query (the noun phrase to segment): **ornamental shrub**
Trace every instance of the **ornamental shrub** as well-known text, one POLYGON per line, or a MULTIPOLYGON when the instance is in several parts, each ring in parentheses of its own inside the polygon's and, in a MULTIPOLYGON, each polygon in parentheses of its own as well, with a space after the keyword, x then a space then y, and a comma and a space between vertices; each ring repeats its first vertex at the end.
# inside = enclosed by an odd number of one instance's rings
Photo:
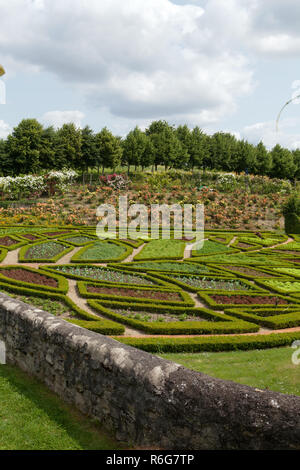
POLYGON ((72 182, 73 178, 78 174, 72 170, 65 169, 61 171, 53 171, 41 176, 29 175, 13 177, 9 176, 4 177, 0 177, 0 197, 13 200, 18 200, 22 198, 30 198, 39 197, 48 192, 48 194, 53 195, 57 191, 64 192, 72 182))
POLYGON ((285 229, 286 233, 296 233, 294 234, 300 233, 300 195, 296 193, 293 193, 286 202, 283 206, 282 210, 285 220, 285 229))

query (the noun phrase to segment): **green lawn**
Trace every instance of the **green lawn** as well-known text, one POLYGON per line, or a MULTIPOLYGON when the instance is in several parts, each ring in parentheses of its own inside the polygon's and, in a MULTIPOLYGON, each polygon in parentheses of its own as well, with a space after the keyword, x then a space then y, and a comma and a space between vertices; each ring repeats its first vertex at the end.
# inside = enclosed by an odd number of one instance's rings
POLYGON ((116 441, 102 432, 100 426, 78 412, 72 407, 63 402, 38 381, 30 377, 15 367, 8 365, 0 365, 0 450, 117 450, 123 448, 116 441))
POLYGON ((152 240, 146 244, 144 248, 134 258, 134 260, 163 259, 182 258, 184 252, 185 246, 185 242, 178 240, 159 239, 155 240, 152 240))
POLYGON ((216 377, 233 381, 262 389, 268 389, 289 394, 300 395, 300 365, 294 365, 291 360, 292 353, 296 350, 289 347, 284 347, 265 350, 222 352, 211 353, 177 354, 160 354, 160 357, 171 360, 188 368, 216 377))
POLYGON ((97 241, 90 246, 84 249, 83 250, 79 257, 80 260, 101 260, 116 259, 116 260, 126 252, 126 247, 117 245, 109 242, 97 241))

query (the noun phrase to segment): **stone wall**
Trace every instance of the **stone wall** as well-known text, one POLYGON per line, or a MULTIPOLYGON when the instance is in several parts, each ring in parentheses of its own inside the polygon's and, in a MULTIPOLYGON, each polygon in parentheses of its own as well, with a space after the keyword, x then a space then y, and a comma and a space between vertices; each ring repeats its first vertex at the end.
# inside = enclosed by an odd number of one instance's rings
POLYGON ((117 439, 144 446, 160 449, 300 449, 300 398, 268 391, 264 391, 207 376, 150 354, 119 343, 109 338, 81 328, 0 293, 0 339, 5 340, 7 351, 7 361, 37 377, 65 400, 76 405, 82 412, 97 419, 106 428, 113 431, 117 439))

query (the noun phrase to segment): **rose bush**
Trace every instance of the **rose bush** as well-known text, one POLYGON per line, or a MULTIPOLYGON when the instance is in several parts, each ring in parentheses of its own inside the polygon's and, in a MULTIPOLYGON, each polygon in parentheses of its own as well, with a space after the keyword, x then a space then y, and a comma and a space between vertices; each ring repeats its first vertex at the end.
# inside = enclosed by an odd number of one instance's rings
POLYGON ((73 179, 77 174, 75 171, 66 169, 61 171, 52 171, 46 174, 39 176, 33 175, 29 175, 14 177, 9 176, 5 177, 0 177, 0 195, 2 199, 18 200, 22 198, 35 198, 47 193, 51 195, 58 191, 62 193, 68 189, 71 184, 73 179))

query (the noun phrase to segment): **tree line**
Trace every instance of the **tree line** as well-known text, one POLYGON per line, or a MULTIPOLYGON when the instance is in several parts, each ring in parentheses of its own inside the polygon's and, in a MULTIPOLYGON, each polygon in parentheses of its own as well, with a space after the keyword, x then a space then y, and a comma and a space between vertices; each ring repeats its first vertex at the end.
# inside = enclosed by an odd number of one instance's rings
POLYGON ((97 168, 98 172, 104 172, 106 168, 114 169, 121 165, 124 166, 144 169, 151 167, 155 170, 161 164, 167 169, 213 169, 226 171, 243 172, 279 178, 300 179, 300 149, 291 151, 278 144, 268 151, 262 141, 255 145, 244 140, 240 140, 230 133, 218 132, 212 135, 207 135, 197 126, 191 129, 186 125, 172 126, 164 120, 153 121, 145 131, 136 127, 123 138, 113 135, 111 131, 105 127, 97 133, 88 126, 78 129, 73 123, 65 124, 56 130, 53 126, 45 128, 35 119, 23 119, 6 139, 0 139, 0 172, 2 176, 13 176, 32 173, 37 174, 44 170, 59 170, 63 168, 71 168, 86 174, 92 169, 97 168))

